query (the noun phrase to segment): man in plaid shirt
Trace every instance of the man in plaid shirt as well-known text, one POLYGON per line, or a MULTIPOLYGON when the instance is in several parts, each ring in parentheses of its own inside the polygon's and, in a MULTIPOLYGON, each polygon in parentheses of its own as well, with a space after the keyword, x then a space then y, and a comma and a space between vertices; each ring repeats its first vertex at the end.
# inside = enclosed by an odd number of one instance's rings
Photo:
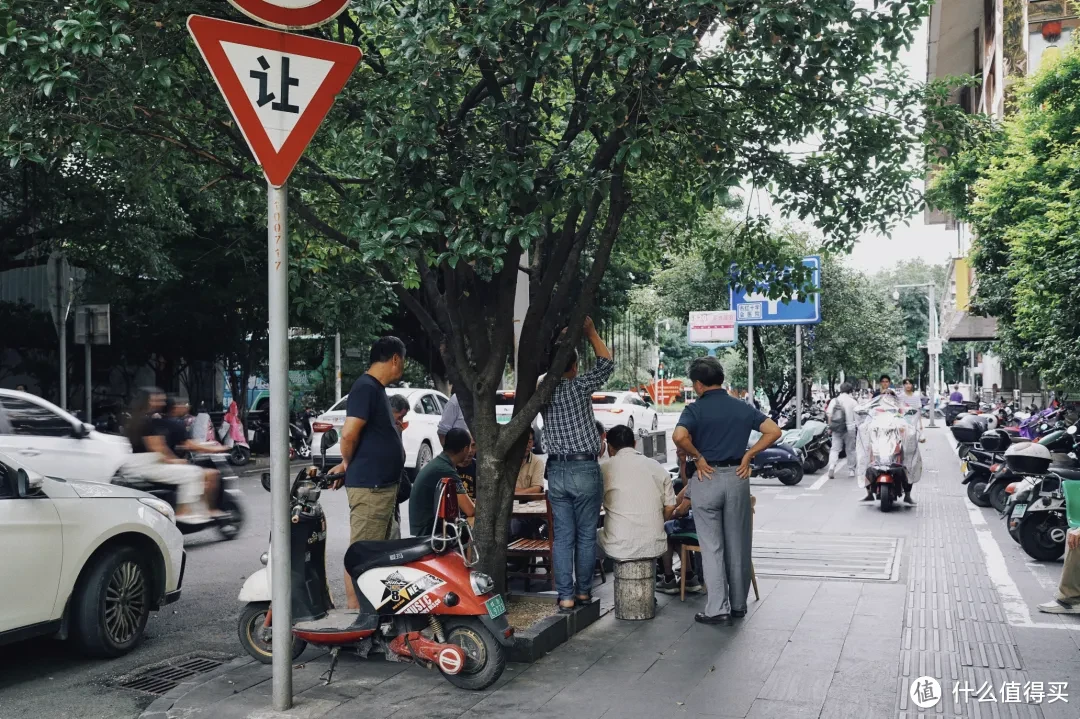
POLYGON ((583 374, 578 375, 578 355, 574 351, 548 405, 543 412, 545 445, 548 452, 547 469, 548 489, 554 524, 553 564, 560 611, 570 612, 578 602, 586 603, 590 600, 596 553, 596 527, 603 498, 603 482, 598 460, 602 444, 593 412, 591 395, 603 386, 613 373, 615 367, 611 353, 597 332, 591 318, 586 317, 584 331, 597 357, 595 368, 583 374))

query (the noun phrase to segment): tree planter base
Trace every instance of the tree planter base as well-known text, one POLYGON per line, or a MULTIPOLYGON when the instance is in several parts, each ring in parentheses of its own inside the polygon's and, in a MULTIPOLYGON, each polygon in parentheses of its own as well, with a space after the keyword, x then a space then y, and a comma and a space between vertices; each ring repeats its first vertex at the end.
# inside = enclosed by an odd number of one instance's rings
POLYGON ((533 663, 600 618, 600 600, 594 597, 589 604, 577 607, 571 614, 556 614, 542 619, 527 629, 516 633, 514 644, 509 653, 509 661, 523 663, 533 663))

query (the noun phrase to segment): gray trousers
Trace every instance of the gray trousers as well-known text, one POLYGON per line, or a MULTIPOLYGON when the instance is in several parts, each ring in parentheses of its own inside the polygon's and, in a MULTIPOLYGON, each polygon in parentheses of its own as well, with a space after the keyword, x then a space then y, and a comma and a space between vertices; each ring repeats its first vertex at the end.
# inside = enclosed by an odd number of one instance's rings
POLYGON ((829 472, 833 472, 837 467, 842 447, 846 453, 846 460, 852 477, 856 475, 856 432, 851 430, 843 432, 833 432, 828 467, 829 472))
POLYGON ((699 481, 695 478, 691 493, 696 529, 701 549, 704 578, 708 594, 705 613, 710 616, 729 613, 732 609, 745 611, 751 580, 752 512, 749 481, 738 478, 734 467, 716 468, 712 478, 699 481))

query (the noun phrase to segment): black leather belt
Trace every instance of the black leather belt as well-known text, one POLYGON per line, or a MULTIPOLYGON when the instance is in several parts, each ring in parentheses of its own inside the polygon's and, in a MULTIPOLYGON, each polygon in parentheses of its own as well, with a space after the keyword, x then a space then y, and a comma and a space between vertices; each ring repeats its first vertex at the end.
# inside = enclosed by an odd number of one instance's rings
POLYGON ((742 460, 740 459, 714 460, 706 459, 707 464, 713 467, 736 467, 740 465, 742 460))
POLYGON ((574 454, 553 454, 548 456, 548 461, 564 462, 573 461, 585 461, 596 460, 596 455, 585 453, 578 453, 574 454))

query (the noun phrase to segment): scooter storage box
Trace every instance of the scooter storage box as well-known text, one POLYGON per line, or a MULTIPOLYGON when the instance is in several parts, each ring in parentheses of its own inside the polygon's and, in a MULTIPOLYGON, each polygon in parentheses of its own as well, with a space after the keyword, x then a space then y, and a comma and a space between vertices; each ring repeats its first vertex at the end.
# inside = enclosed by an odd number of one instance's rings
POLYGON ((1009 433, 1003 430, 996 429, 985 432, 981 435, 978 441, 982 448, 989 452, 1004 452, 1011 446, 1012 442, 1009 433))
POLYGON ((1048 449, 1038 444, 1030 442, 1012 444, 1005 454, 1006 463, 1010 470, 1018 474, 1030 474, 1039 475, 1047 473, 1052 460, 1052 455, 1048 449))
POLYGON ((981 428, 961 425, 952 425, 950 430, 954 438, 958 443, 973 444, 977 443, 980 438, 980 432, 981 428))

